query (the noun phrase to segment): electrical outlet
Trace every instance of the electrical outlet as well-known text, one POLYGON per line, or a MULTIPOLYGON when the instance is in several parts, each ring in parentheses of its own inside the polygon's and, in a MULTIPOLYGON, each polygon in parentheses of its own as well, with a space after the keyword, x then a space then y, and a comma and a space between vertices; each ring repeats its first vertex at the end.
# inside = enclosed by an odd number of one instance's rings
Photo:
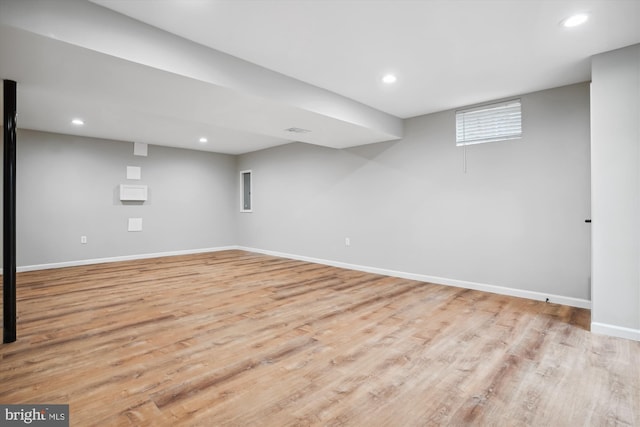
POLYGON ((350 239, 351 238, 347 237, 345 239, 345 246, 349 247, 350 245, 350 239))
POLYGON ((81 236, 80 243, 83 244, 87 244, 87 236, 81 236))

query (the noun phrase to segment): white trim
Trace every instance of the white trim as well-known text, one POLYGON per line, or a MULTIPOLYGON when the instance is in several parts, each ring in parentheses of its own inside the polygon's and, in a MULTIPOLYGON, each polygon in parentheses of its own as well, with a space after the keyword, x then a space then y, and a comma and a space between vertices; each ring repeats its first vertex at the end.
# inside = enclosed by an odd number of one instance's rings
POLYGON ((546 294, 538 292, 504 287, 493 285, 439 277, 359 265, 330 260, 321 259, 310 257, 253 248, 239 246, 237 249, 269 255, 293 259, 315 263, 365 272, 426 282, 443 285, 453 286, 498 294, 543 301, 549 300, 549 302, 575 307, 591 309, 591 301, 582 299, 552 294, 546 294))
POLYGON ((629 328, 613 325, 596 322, 591 322, 591 333, 606 335, 621 338, 637 341, 640 341, 640 329, 635 329, 629 328))
MULTIPOLYGON (((466 281, 379 268, 353 264, 268 250, 233 245, 223 247, 195 249, 153 253, 132 255, 44 264, 18 267, 16 272, 21 272, 115 262, 171 256, 183 255, 231 250, 239 250, 292 259, 377 274, 431 283, 458 287, 511 296, 543 301, 548 298, 549 302, 576 307, 590 309, 592 304, 589 300, 517 289, 466 281)), ((592 331, 596 332, 594 326, 597 330, 606 331, 610 330, 619 331, 619 334, 604 332, 597 332, 609 335, 625 337, 635 336, 634 340, 640 340, 640 331, 608 325, 592 323, 592 331)))
POLYGON ((25 266, 17 267, 16 272, 22 272, 58 268, 79 266, 124 261, 144 259, 171 256, 194 254, 200 253, 215 252, 227 250, 235 250, 239 248, 236 246, 224 246, 226 247, 207 248, 183 250, 153 253, 129 255, 94 259, 89 259, 63 262, 25 266))

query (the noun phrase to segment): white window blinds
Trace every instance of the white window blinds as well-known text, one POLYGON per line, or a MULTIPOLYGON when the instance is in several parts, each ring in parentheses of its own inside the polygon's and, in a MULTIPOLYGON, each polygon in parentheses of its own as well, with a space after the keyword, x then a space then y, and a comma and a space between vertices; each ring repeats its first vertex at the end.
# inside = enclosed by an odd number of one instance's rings
POLYGON ((456 111, 456 145, 459 146, 512 139, 520 138, 522 134, 521 115, 521 104, 520 99, 456 111))

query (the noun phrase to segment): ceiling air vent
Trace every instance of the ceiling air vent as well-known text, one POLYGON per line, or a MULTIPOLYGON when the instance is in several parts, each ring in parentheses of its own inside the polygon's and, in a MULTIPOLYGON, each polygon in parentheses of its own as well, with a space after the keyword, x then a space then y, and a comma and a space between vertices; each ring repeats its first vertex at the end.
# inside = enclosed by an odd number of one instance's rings
POLYGON ((285 129, 285 131, 293 133, 307 133, 311 132, 310 130, 294 127, 289 128, 285 129))

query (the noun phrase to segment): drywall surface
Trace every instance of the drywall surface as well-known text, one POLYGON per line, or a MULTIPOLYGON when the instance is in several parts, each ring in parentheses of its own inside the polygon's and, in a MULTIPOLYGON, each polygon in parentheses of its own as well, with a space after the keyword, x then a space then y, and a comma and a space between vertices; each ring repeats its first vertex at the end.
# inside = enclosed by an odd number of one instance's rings
MULTIPOLYGON (((229 96, 229 90, 237 94, 231 102, 241 104, 248 102, 254 107, 267 103, 260 115, 246 116, 252 114, 252 108, 242 108, 243 115, 232 114, 234 108, 229 108, 224 116, 220 116, 218 125, 226 127, 226 120, 241 125, 243 129, 282 138, 281 116, 271 114, 276 111, 291 118, 308 120, 309 125, 318 121, 341 129, 352 137, 368 141, 394 139, 402 135, 402 121, 398 118, 348 98, 275 72, 166 32, 90 2, 52 2, 48 0, 3 1, 0 24, 48 37, 61 41, 132 62, 211 84, 228 90, 218 91, 218 95, 229 96)), ((340 141, 335 137, 331 142, 343 146, 354 145, 350 138, 340 141)), ((317 129, 315 134, 307 135, 315 140, 324 140, 322 129, 317 129)), ((202 113, 204 109, 195 109, 192 114, 202 113)), ((209 109, 210 120, 214 118, 209 109)))
POLYGON ((239 246, 358 265, 551 294, 586 300, 590 299, 590 227, 583 221, 590 216, 589 131, 589 84, 579 84, 521 96, 523 116, 523 139, 470 146, 466 148, 466 173, 464 169, 464 148, 455 146, 455 111, 448 111, 410 119, 405 122, 405 136, 402 140, 340 150, 296 143, 238 156, 238 170, 253 170, 253 213, 238 213, 239 246))
POLYGON ((236 201, 235 160, 234 156, 148 145, 148 157, 134 156, 134 144, 25 130, 19 130, 17 156, 17 267, 123 256, 211 248, 234 244, 236 239, 236 218, 233 210, 236 201), (119 184, 146 185, 148 189, 148 200, 144 202, 120 202, 119 184), (128 218, 142 218, 142 232, 128 232, 128 218), (140 166, 140 180, 127 179, 127 166, 140 166), (87 244, 81 244, 81 236, 86 236, 87 244))
POLYGON ((592 62, 592 114, 591 119, 593 242, 593 297, 592 330, 640 340, 640 131, 640 44, 627 48, 595 56, 592 62))

